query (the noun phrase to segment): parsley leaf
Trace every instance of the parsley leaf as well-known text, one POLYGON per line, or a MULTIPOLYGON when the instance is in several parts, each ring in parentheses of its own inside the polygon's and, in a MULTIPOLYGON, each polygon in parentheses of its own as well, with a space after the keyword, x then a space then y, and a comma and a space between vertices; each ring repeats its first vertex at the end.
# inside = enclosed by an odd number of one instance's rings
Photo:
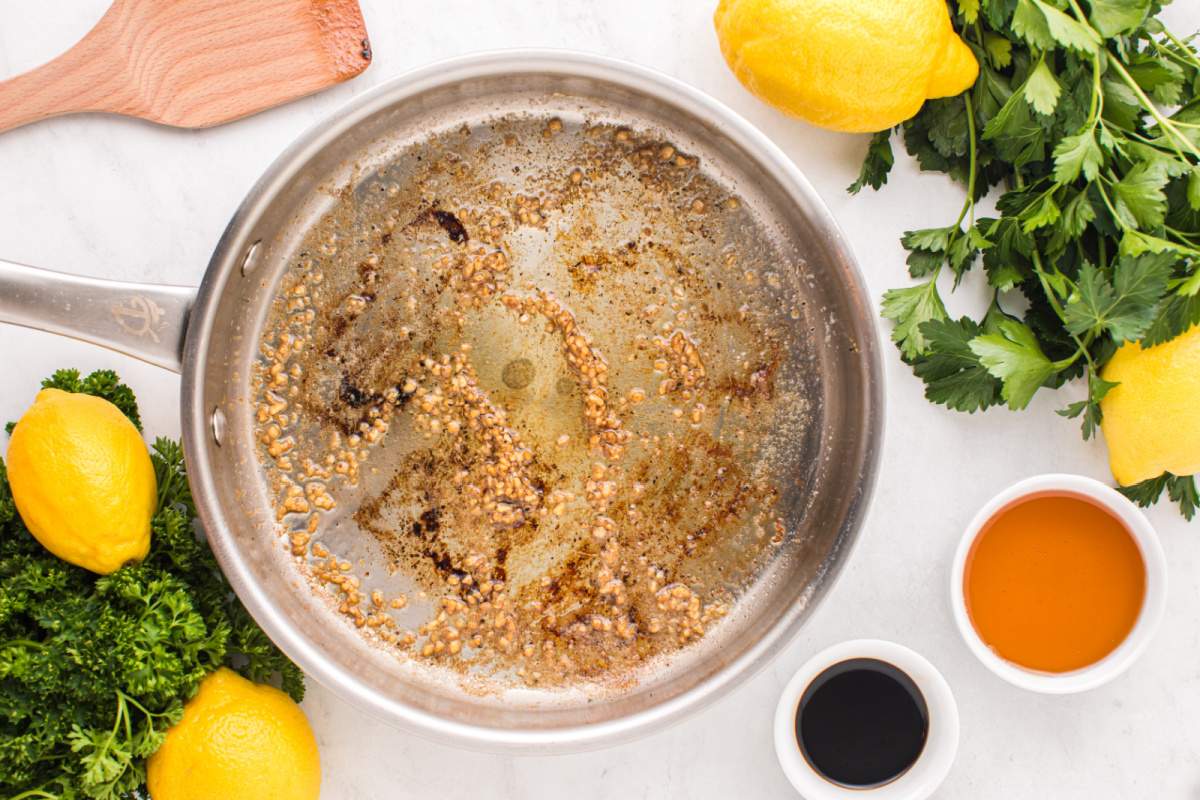
POLYGON ((1094 264, 1086 263, 1081 267, 1076 291, 1066 305, 1064 323, 1067 330, 1076 335, 1107 331, 1115 342, 1138 340, 1154 320, 1158 305, 1165 295, 1172 268, 1172 258, 1155 255, 1138 258, 1123 257, 1117 261, 1111 282, 1094 264))
POLYGON ((1050 50, 1054 48, 1055 41, 1051 34, 1044 15, 1032 0, 1018 0, 1017 4, 1011 19, 1011 27, 1014 33, 1032 47, 1038 50, 1050 50))
POLYGON ((1056 182, 1064 185, 1072 183, 1082 173, 1089 182, 1095 180, 1104 164, 1104 157, 1092 129, 1078 134, 1064 137, 1054 149, 1053 155, 1055 167, 1054 178, 1056 182))
POLYGON ((1011 95, 995 116, 983 128, 983 140, 992 142, 997 155, 1019 167, 1031 162, 1040 161, 1044 156, 1046 141, 1044 128, 1035 118, 1030 104, 1026 101, 1024 89, 1011 95))
POLYGON ((988 231, 988 236, 995 242, 992 247, 984 251, 983 259, 984 267, 987 272, 989 284, 999 290, 1008 290, 1020 283, 1032 272, 1031 256, 1034 239, 1024 231, 1021 224, 1015 217, 1006 216, 996 220, 980 220, 978 224, 988 231))
POLYGON ((1173 293, 1164 304, 1159 314, 1143 336, 1142 344, 1147 347, 1163 343, 1185 332, 1193 326, 1200 324, 1200 295, 1187 296, 1173 293))
POLYGON ((1172 476, 1167 483, 1168 496, 1170 500, 1178 504, 1185 519, 1191 520, 1194 516, 1197 508, 1200 503, 1194 476, 1172 476))
POLYGON ((927 344, 921 329, 922 324, 931 320, 945 319, 947 314, 937 289, 935 281, 931 279, 925 283, 910 287, 890 290, 884 296, 882 306, 883 316, 896 322, 892 337, 906 358, 915 358, 926 350, 927 344))
POLYGON ((856 194, 868 185, 878 191, 887 181, 889 173, 894 161, 894 157, 890 141, 890 129, 873 134, 858 177, 848 188, 849 193, 856 194))
POLYGON ((1175 476, 1168 472, 1156 477, 1128 487, 1118 487, 1119 491, 1139 506, 1147 507, 1157 502, 1165 489, 1168 493, 1168 497, 1179 505, 1181 514, 1189 521, 1193 518, 1200 503, 1194 476, 1175 476))
POLYGON ((1008 318, 998 321, 996 333, 985 333, 974 338, 968 345, 989 373, 1002 381, 1002 396, 1011 410, 1017 410, 1026 407, 1035 393, 1057 370, 1054 365, 1045 355, 1032 331, 1026 325, 1008 318))
POLYGON ((1141 89, 1149 93, 1154 100, 1163 105, 1175 105, 1180 102, 1184 88, 1184 70, 1172 61, 1135 56, 1126 70, 1141 89))
POLYGON ((1090 0, 1089 4, 1091 9, 1090 17, 1092 24, 1101 35, 1108 38, 1131 32, 1142 24, 1150 8, 1150 0, 1090 0))
POLYGON ((995 34, 987 33, 984 37, 984 47, 993 66, 1000 70, 1007 67, 1012 63, 1012 44, 1009 40, 995 34))
POLYGON ((1143 161, 1138 163, 1119 181, 1112 186, 1118 219, 1125 226, 1150 230, 1163 224, 1167 208, 1166 196, 1163 190, 1169 180, 1166 171, 1159 161, 1149 162, 1143 161))
POLYGON ((904 232, 901 242, 904 247, 909 250, 924 250, 929 252, 940 253, 946 252, 953 237, 961 233, 961 229, 957 226, 949 226, 944 228, 933 228, 909 231, 904 232))
POLYGON ((1081 191, 1074 195, 1067 203, 1063 210, 1059 229, 1064 239, 1071 240, 1079 238, 1085 231, 1089 223, 1096 219, 1096 212, 1085 191, 1081 191))
POLYGON ((1030 233, 1038 229, 1053 226, 1061 217, 1061 211, 1054 199, 1052 194, 1045 194, 1038 201, 1024 209, 1018 217, 1022 224, 1022 228, 1026 233, 1030 233))
POLYGON ((1095 30, 1088 26, 1082 24, 1054 6, 1040 0, 1030 0, 1043 15, 1048 32, 1055 42, 1082 55, 1090 55, 1098 52, 1101 38, 1095 30))
POLYGON ((1018 0, 1011 22, 1013 31, 1033 47, 1039 50, 1050 50, 1060 45, 1084 55, 1089 55, 1098 51, 1101 40, 1095 30, 1076 21, 1057 8, 1041 0, 1018 0))
POLYGON ((1091 439, 1095 434, 1102 420, 1101 402, 1108 392, 1118 384, 1114 382, 1106 381, 1093 372, 1089 374, 1089 394, 1086 400, 1075 402, 1056 412, 1061 416, 1068 418, 1076 418, 1082 416, 1082 435, 1085 440, 1091 439))
POLYGON ((943 98, 928 101, 926 112, 929 127, 928 134, 930 142, 941 155, 949 159, 959 158, 967 154, 969 147, 969 132, 965 117, 962 113, 962 101, 957 98, 943 98))
POLYGON ((1056 109, 1062 88, 1058 81, 1047 65, 1044 54, 1035 68, 1031 73, 1025 85, 1024 96, 1031 106, 1040 114, 1048 116, 1052 115, 1056 109))
POLYGON ((987 408, 1000 402, 1001 382, 991 375, 970 346, 970 342, 982 333, 981 327, 971 319, 964 317, 958 320, 929 320, 919 327, 929 347, 929 354, 914 365, 914 373, 926 383, 925 397, 932 402, 945 405, 952 409, 969 413, 987 408))

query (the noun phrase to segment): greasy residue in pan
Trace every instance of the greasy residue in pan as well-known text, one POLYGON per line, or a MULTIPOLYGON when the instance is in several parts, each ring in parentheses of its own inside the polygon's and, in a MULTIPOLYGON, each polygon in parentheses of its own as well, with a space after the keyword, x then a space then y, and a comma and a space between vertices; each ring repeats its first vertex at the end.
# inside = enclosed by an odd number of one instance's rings
POLYGON ((775 254, 752 214, 691 156, 648 131, 513 115, 429 137, 341 195, 335 207, 312 229, 286 274, 265 329, 255 370, 256 428, 283 532, 305 575, 362 634, 403 657, 460 674, 481 692, 516 685, 551 687, 629 681, 641 665, 686 646, 720 624, 790 528, 778 509, 779 481, 804 472, 791 446, 809 426, 803 340, 796 332, 802 300, 795 272, 775 254))

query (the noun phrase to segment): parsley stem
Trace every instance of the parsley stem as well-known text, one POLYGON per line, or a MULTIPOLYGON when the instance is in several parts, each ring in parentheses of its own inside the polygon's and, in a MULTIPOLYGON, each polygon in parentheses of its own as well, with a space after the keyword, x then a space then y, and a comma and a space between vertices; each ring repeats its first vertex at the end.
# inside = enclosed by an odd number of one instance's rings
POLYGON ((974 217, 977 155, 976 130, 972 99, 973 89, 963 93, 968 130, 969 158, 967 196, 956 221, 954 227, 959 228, 970 211, 970 224, 974 225, 974 217))
POLYGON ((1122 133, 1125 137, 1139 141, 1145 145, 1169 156, 1174 156, 1186 163, 1187 158, 1173 140, 1161 136, 1154 138, 1141 133, 1116 126, 1109 125, 1105 127, 1113 127, 1122 133))
POLYGON ((117 703, 117 711, 112 730, 110 732, 102 747, 97 747, 94 749, 103 754, 107 754, 115 742, 118 733, 121 729, 123 720, 125 721, 126 733, 126 739, 132 738, 129 734, 127 716, 128 716, 124 693, 119 690, 116 691, 117 703))
POLYGON ((969 172, 967 192, 971 210, 971 224, 974 224, 975 189, 976 185, 977 161, 976 123, 973 107, 973 88, 963 94, 965 103, 969 139, 969 172))
POLYGON ((1032 259, 1035 272, 1037 275, 1048 300, 1056 313, 1065 323, 1066 319, 1064 310, 1059 302, 1056 294, 1050 285, 1042 264, 1040 254, 1035 247, 1032 251, 1032 259))
POLYGON ((1164 47, 1158 40, 1151 40, 1152 43, 1157 53, 1186 68, 1195 68, 1200 67, 1200 62, 1195 62, 1178 54, 1177 52, 1170 48, 1164 47))
POLYGON ((1094 182, 1100 194, 1105 205, 1109 211, 1117 225, 1124 229, 1128 228, 1121 219, 1110 199, 1103 183, 1103 176, 1101 176, 1102 179, 1094 182))
POLYGON ((1200 233, 1188 233, 1177 229, 1169 225, 1164 225, 1164 230, 1169 233, 1173 234, 1183 240, 1191 240, 1200 239, 1200 233))
POLYGON ((1085 354, 1086 350, 1080 347, 1069 357, 1058 361, 1050 362, 1056 372, 1060 372, 1073 364, 1078 359, 1081 354, 1085 354))
POLYGON ((1091 102, 1091 106, 1089 114, 1089 129, 1094 130, 1103 112, 1103 94, 1101 80, 1101 68, 1099 55, 1098 53, 1093 56, 1093 85, 1091 102))
POLYGON ((120 692, 126 702, 132 705, 143 713, 146 717, 151 718, 162 716, 165 714, 161 713, 156 714, 156 713, 149 711, 146 707, 130 696, 120 692))
MULTIPOLYGON (((1168 30, 1164 28, 1163 33, 1170 42, 1183 53, 1187 54, 1186 57, 1176 54, 1168 48, 1162 48, 1165 52, 1170 53, 1186 63, 1190 62, 1190 64, 1200 70, 1200 58, 1197 58, 1195 51, 1185 43, 1181 41, 1168 30)), ((1157 48, 1160 42, 1153 40, 1157 48)))
MULTIPOLYGON (((1035 272, 1046 296, 1054 311, 1065 324, 1066 320, 1065 312, 1050 284, 1042 264, 1039 251, 1035 247, 1032 251, 1032 260, 1035 272)), ((1076 352, 1069 357, 1053 363, 1056 372, 1064 369, 1078 360, 1079 356, 1083 355, 1090 368, 1096 369, 1091 357, 1085 344, 1079 337, 1068 330, 1070 336, 1077 346, 1076 352)))
MULTIPOLYGON (((1193 145, 1189 139, 1179 132, 1172 121, 1163 116, 1156 106, 1147 96, 1125 68, 1116 57, 1110 57, 1109 61, 1122 79, 1138 98, 1145 109, 1158 124, 1161 130, 1172 139, 1186 147, 1196 159, 1200 161, 1200 151, 1193 145)), ((1182 160, 1186 160, 1183 153, 1175 146, 1176 151, 1182 160)))
POLYGON ((0 648, 16 647, 31 648, 44 650, 49 648, 43 643, 28 639, 14 639, 3 643, 0 648))

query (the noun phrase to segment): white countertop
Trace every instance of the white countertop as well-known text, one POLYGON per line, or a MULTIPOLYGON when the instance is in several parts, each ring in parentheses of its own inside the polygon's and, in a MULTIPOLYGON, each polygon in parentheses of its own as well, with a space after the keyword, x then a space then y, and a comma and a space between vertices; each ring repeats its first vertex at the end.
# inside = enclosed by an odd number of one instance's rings
MULTIPOLYGON (((954 629, 948 599, 948 569, 959 533, 977 508, 1004 485, 1034 473, 1066 470, 1110 481, 1103 443, 1081 441, 1077 424, 1052 412, 1082 395, 1080 387, 1041 393, 1026 413, 996 409, 975 418, 934 407, 923 399, 921 386, 888 343, 884 352, 888 395, 886 441, 878 490, 857 550, 843 576, 798 638, 768 667, 720 702, 667 731, 629 745, 575 756, 516 758, 457 751, 384 727, 311 683, 305 706, 321 746, 325 800, 504 798, 786 798, 795 796, 773 757, 770 722, 777 695, 789 676, 812 652, 842 639, 864 637, 890 638, 922 652, 945 674, 956 694, 962 718, 961 750, 940 798, 1197 798, 1200 792, 1200 520, 1189 526, 1167 505, 1149 511, 1167 552, 1170 574, 1168 609, 1155 641, 1127 674, 1106 687, 1074 697, 1027 694, 1000 681, 973 658, 954 629)), ((526 0, 522 2, 362 0, 376 60, 362 77, 319 96, 208 132, 177 131, 119 118, 66 117, 0 135, 0 256, 19 262, 113 278, 178 283, 197 283, 226 221, 257 176, 292 138, 357 94, 416 65, 473 51, 516 46, 570 46, 654 67, 703 89, 740 112, 780 144, 813 182, 849 236, 874 296, 905 281, 901 232, 953 221, 962 195, 941 176, 921 176, 902 154, 887 190, 851 198, 842 190, 855 177, 867 138, 822 132, 779 115, 744 92, 723 65, 710 22, 713 0, 526 0)), ((149 433, 178 435, 177 376, 74 341, 0 325, 0 420, 15 419, 31 401, 41 378, 57 367, 114 368, 136 389, 149 433)), ((106 0, 34 3, 0 0, 0 78, 35 66, 76 41, 104 11, 106 0)), ((1182 0, 1165 15, 1180 34, 1200 28, 1200 2, 1182 0)), ((984 291, 968 285, 955 295, 950 310, 977 311, 984 291)))

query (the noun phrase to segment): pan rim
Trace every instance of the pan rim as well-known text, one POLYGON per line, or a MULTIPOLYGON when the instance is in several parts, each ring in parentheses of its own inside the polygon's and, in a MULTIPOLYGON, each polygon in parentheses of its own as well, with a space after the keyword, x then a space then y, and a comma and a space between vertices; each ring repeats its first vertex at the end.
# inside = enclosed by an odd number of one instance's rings
POLYGON ((306 674, 344 700, 380 720, 441 742, 483 750, 517 752, 576 752, 626 741, 664 728, 715 702, 758 672, 794 638, 839 579, 859 539, 875 489, 883 439, 885 397, 877 329, 864 278, 852 250, 828 208, 800 170, 776 144, 736 112, 704 92, 662 72, 622 60, 565 49, 523 48, 485 51, 435 62, 401 74, 357 97, 305 131, 275 159, 247 194, 216 245, 193 307, 184 348, 181 405, 183 440, 198 511, 215 555, 237 595, 261 627, 306 674), (847 273, 846 292, 866 310, 866 322, 858 332, 865 393, 861 423, 866 432, 862 440, 857 496, 851 500, 834 547, 842 553, 832 559, 805 605, 794 604, 753 644, 706 679, 665 700, 625 716, 568 727, 541 729, 500 728, 469 723, 433 714, 380 693, 327 658, 318 646, 274 607, 237 546, 227 515, 220 505, 204 438, 211 435, 202 382, 219 299, 248 244, 252 228, 296 170, 360 121, 411 96, 465 77, 477 78, 532 72, 554 73, 609 81, 673 104, 696 116, 716 122, 754 160, 773 171, 789 198, 823 235, 825 247, 838 256, 847 273))

